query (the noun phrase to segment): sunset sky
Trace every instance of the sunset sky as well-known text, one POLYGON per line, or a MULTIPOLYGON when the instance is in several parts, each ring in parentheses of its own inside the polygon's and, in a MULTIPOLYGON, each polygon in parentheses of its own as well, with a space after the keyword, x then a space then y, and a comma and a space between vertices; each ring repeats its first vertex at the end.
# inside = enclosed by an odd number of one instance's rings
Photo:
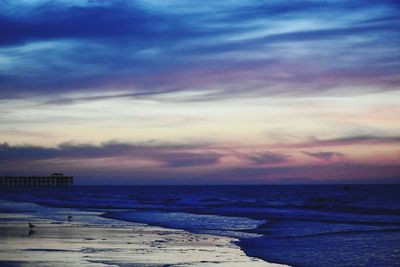
POLYGON ((58 171, 76 177, 77 184, 212 184, 373 183, 400 183, 400 5, 398 1, 251 1, 196 1, 156 0, 131 1, 91 0, 45 1, 0 0, 0 175, 43 175, 58 171))

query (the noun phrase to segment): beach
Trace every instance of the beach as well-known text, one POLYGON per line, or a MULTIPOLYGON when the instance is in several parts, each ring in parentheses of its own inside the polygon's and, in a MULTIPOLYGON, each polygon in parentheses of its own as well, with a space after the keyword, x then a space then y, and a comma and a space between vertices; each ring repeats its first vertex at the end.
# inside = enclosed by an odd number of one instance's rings
POLYGON ((399 196, 399 186, 352 186, 350 192, 339 185, 320 186, 200 186, 75 186, 67 188, 41 188, 4 190, 0 196, 0 266, 280 266, 273 263, 289 266, 308 266, 312 267, 327 266, 400 266, 398 241, 400 237, 399 196), (30 232, 28 226, 29 221, 37 226, 30 232))
MULTIPOLYGON (((195 234, 185 231, 143 225, 131 226, 133 227, 84 225, 66 222, 62 223, 36 219, 34 228, 30 230, 26 221, 9 221, 0 223, 0 266, 7 266, 234 266, 275 267, 284 265, 271 264, 256 258, 247 257, 239 247, 234 244, 235 239, 231 238, 204 234, 195 234)), ((2 219, 15 217, 11 214, 3 214, 2 219)), ((16 217, 22 218, 24 217, 15 213, 16 217)))

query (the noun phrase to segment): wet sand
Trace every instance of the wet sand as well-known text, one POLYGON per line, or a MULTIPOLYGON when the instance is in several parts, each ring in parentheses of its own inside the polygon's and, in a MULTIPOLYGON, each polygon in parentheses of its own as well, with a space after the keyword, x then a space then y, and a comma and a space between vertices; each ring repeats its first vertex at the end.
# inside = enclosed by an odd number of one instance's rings
POLYGON ((180 230, 176 230, 150 226, 118 227, 103 227, 68 224, 56 224, 44 221, 35 221, 37 226, 30 232, 26 222, 0 222, 0 266, 103 266, 215 266, 225 266, 274 267, 282 265, 268 263, 259 259, 246 256, 234 242, 232 238, 201 234, 195 234, 180 230))

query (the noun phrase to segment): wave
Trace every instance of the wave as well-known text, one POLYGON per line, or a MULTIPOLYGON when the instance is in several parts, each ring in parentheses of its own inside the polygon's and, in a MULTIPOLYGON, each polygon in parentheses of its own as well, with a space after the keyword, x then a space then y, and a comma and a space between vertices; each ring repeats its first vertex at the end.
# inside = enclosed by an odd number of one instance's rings
POLYGON ((250 234, 245 232, 246 230, 253 229, 266 222, 265 221, 246 218, 244 217, 233 217, 217 215, 205 215, 180 212, 165 212, 153 211, 149 212, 143 211, 110 211, 101 215, 102 217, 132 222, 145 223, 147 224, 160 226, 169 228, 186 230, 194 232, 211 233, 217 233, 227 236, 247 236, 250 234))
POLYGON ((298 238, 313 237, 330 236, 335 235, 339 235, 344 236, 342 235, 359 234, 382 233, 400 232, 400 228, 390 228, 386 229, 379 229, 359 230, 354 230, 334 231, 327 232, 302 235, 289 236, 277 237, 273 238, 276 239, 283 239, 298 238))

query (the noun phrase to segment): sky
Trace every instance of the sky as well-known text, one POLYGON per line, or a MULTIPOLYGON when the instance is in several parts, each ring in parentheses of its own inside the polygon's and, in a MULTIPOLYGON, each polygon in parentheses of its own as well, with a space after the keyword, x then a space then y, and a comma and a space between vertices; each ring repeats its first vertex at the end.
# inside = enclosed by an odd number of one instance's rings
POLYGON ((50 1, 46 0, 0 0, 0 175, 47 175, 55 171, 74 176, 77 184, 304 184, 337 183, 400 183, 400 5, 398 1, 363 1, 279 1, 271 0, 215 1, 139 0, 135 1, 87 0, 50 1))

